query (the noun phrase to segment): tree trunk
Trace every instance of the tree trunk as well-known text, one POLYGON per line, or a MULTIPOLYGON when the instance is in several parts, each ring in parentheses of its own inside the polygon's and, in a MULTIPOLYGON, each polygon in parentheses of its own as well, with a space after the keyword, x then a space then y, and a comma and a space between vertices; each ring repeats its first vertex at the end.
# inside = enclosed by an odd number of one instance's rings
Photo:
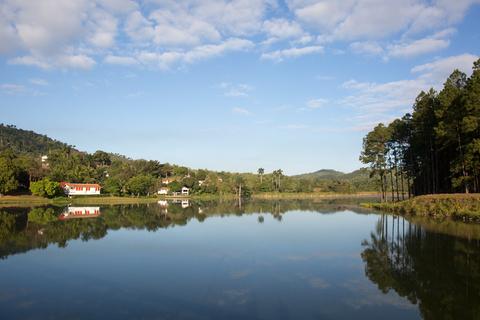
POLYGON ((401 186, 402 200, 405 200, 404 183, 404 179, 403 174, 404 176, 403 169, 400 173, 401 182, 401 186))
POLYGON ((391 200, 393 203, 395 199, 394 196, 394 190, 395 192, 394 188, 393 173, 393 169, 390 169, 390 173, 391 185, 391 200))
POLYGON ((463 152, 463 150, 461 142, 461 137, 458 128, 458 124, 457 126, 457 134, 459 149, 461 157, 462 163, 462 172, 464 179, 464 183, 465 193, 468 194, 469 192, 468 181, 467 183, 468 174, 466 170, 465 158, 463 152))

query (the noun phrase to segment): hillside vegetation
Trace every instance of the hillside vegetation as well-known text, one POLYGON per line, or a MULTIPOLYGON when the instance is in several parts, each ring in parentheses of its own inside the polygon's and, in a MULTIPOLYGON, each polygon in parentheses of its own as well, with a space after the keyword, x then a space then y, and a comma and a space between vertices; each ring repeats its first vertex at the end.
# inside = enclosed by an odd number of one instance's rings
POLYGON ((366 207, 382 210, 402 215, 420 216, 424 217, 461 219, 467 221, 480 221, 480 194, 439 194, 435 195, 428 195, 418 196, 411 199, 394 203, 379 203, 365 204, 366 207))
POLYGON ((43 135, 30 131, 17 128, 17 126, 0 124, 0 150, 8 148, 12 150, 13 152, 21 154, 27 154, 40 156, 41 155, 45 155, 52 150, 67 148, 69 147, 67 144, 50 138, 45 135, 43 135))
POLYGON ((189 188, 192 195, 219 195, 223 196, 240 194, 245 197, 255 193, 326 193, 350 193, 376 190, 375 181, 368 179, 369 173, 366 169, 347 174, 330 170, 320 170, 326 174, 314 176, 306 175, 293 177, 285 176, 280 168, 269 173, 260 167, 256 173, 241 173, 221 172, 202 169, 194 169, 153 160, 131 159, 122 155, 114 154, 99 150, 93 153, 82 152, 67 144, 33 132, 6 125, 0 125, 0 194, 25 193, 30 189, 36 195, 45 195, 52 198, 61 194, 61 190, 54 184, 63 181, 89 183, 98 183, 102 185, 102 193, 119 196, 128 195, 150 195, 155 193, 161 188, 167 188, 170 193, 179 191, 184 186, 189 188), (43 192, 43 186, 47 186, 51 192, 43 192), (49 157, 42 162, 41 156, 49 157))

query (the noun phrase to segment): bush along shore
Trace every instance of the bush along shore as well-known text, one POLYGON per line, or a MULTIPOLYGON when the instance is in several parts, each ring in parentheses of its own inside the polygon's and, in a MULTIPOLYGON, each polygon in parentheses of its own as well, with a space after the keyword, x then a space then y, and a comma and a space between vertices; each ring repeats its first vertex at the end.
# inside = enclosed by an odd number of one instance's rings
POLYGON ((396 202, 374 203, 364 203, 362 206, 401 215, 420 216, 441 219, 449 218, 453 219, 462 220, 468 222, 480 222, 480 194, 438 194, 436 195, 430 195, 418 196, 404 201, 396 202))

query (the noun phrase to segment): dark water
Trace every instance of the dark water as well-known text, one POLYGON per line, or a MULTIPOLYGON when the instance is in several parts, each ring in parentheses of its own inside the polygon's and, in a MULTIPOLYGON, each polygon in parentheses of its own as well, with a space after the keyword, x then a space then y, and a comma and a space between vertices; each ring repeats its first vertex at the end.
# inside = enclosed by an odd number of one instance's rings
POLYGON ((0 319, 133 319, 434 319, 480 319, 480 226, 450 222, 436 223, 419 220, 411 221, 361 210, 350 203, 299 201, 265 202, 243 204, 241 208, 236 203, 191 203, 75 208, 0 209, 0 319))

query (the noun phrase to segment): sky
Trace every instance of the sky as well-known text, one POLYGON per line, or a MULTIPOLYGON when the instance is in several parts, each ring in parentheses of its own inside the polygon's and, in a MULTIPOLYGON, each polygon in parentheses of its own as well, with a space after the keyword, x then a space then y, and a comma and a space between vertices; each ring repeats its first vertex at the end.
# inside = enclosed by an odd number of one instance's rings
POLYGON ((268 172, 281 168, 287 174, 305 173, 327 168, 348 172, 362 167, 358 159, 365 134, 379 122, 386 123, 411 111, 414 100, 421 90, 440 89, 445 79, 456 67, 470 75, 473 63, 480 54, 480 0, 408 0, 392 1, 370 0, 186 0, 182 1, 156 0, 135 1, 127 0, 0 0, 0 122, 42 133, 86 151, 104 150, 138 158, 152 159, 197 168, 254 173, 261 166, 268 172))

